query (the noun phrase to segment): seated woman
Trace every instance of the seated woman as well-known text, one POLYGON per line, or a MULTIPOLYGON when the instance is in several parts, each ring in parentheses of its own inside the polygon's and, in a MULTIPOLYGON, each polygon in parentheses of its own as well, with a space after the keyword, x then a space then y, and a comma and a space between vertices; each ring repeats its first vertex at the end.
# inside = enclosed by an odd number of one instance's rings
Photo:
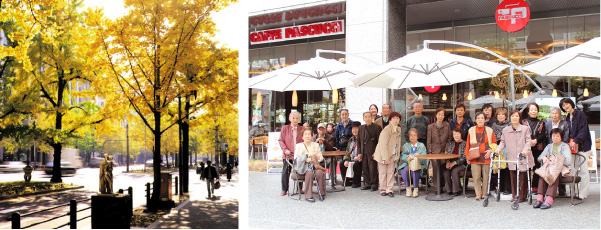
POLYGON ((458 196, 461 186, 460 181, 459 172, 464 171, 467 164, 465 154, 464 155, 465 150, 466 142, 462 140, 462 132, 463 132, 461 128, 454 128, 452 134, 453 140, 449 141, 448 148, 446 151, 447 154, 458 154, 459 158, 455 159, 447 160, 442 171, 443 177, 445 181, 445 185, 446 191, 450 196, 458 196))
POLYGON ((342 177, 346 179, 346 172, 348 169, 350 162, 354 162, 352 167, 353 173, 352 184, 352 188, 358 188, 361 186, 362 166, 362 156, 359 152, 358 146, 359 142, 358 135, 361 124, 360 122, 354 121, 352 124, 352 132, 353 136, 349 139, 347 149, 351 154, 343 156, 342 160, 343 164, 340 168, 342 177))
MULTIPOLYGON (((303 142, 295 145, 294 159, 302 155, 308 155, 305 162, 310 163, 317 164, 323 160, 322 152, 320 151, 320 147, 318 143, 311 141, 313 133, 311 129, 305 129, 302 133, 303 142)), ((315 202, 315 199, 313 197, 313 190, 312 188, 314 179, 314 175, 312 170, 307 170, 304 175, 305 179, 305 196, 307 201, 311 202, 315 202)), ((325 198, 326 193, 325 188, 325 175, 323 171, 317 166, 314 167, 315 177, 316 177, 321 195, 325 198)))
MULTIPOLYGON (((563 167, 567 167, 569 168, 572 164, 571 151, 568 144, 562 142, 562 130, 558 128, 551 129, 551 138, 553 143, 547 145, 537 160, 542 164, 547 163, 551 154, 559 154, 564 155, 565 159, 563 163, 563 167)), ((538 186, 538 196, 537 200, 532 207, 537 208, 546 209, 551 208, 555 196, 558 189, 558 184, 562 177, 561 172, 556 179, 554 184, 548 184, 542 177, 539 181, 538 186)))
POLYGON ((419 159, 420 164, 419 169, 410 168, 409 166, 411 161, 415 159, 418 155, 422 155, 426 154, 426 148, 423 143, 418 142, 418 132, 416 128, 411 128, 408 132, 410 142, 403 145, 401 156, 401 160, 404 162, 399 166, 399 171, 402 178, 406 185, 406 197, 418 197, 419 195, 418 191, 419 183, 419 179, 421 175, 423 169, 427 168, 427 160, 423 159, 419 159), (411 174, 411 178, 409 178, 409 174, 411 174))

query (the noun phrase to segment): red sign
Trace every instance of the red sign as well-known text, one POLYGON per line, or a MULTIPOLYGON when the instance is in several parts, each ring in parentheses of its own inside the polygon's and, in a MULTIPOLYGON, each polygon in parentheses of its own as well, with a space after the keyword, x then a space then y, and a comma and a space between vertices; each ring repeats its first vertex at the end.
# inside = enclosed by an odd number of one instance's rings
POLYGON ((440 88, 442 86, 426 86, 428 87, 424 87, 427 92, 432 93, 437 92, 440 88))
POLYGON ((272 13, 261 15, 253 16, 249 18, 250 26, 257 26, 273 24, 280 23, 284 21, 287 22, 304 19, 312 19, 320 17, 329 16, 333 16, 338 15, 343 16, 345 12, 345 2, 340 2, 342 3, 337 3, 317 6, 305 8, 289 10, 282 12, 272 13))
POLYGON ((344 34, 344 20, 335 20, 337 21, 332 21, 316 23, 313 24, 301 25, 260 31, 250 32, 250 45, 258 44, 276 42, 299 39, 303 39, 317 37, 336 35, 340 34, 344 34))
POLYGON ((505 31, 510 32, 516 32, 522 30, 527 24, 529 20, 530 16, 530 10, 528 4, 523 0, 505 0, 499 4, 496 10, 496 14, 495 15, 498 26, 505 31))

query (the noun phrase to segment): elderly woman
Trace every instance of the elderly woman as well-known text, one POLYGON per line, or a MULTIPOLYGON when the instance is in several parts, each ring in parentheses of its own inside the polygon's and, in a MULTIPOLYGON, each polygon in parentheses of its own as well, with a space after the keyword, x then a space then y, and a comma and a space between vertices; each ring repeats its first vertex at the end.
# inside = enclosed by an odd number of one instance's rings
MULTIPOLYGON (((538 158, 546 145, 547 139, 547 133, 544 122, 537 118, 539 111, 539 105, 533 102, 528 104, 526 108, 528 112, 528 118, 523 119, 523 125, 530 126, 531 138, 531 150, 534 158, 538 158)), ((539 177, 536 173, 533 176, 532 184, 538 184, 539 177)), ((540 167, 540 163, 535 161, 535 167, 538 168, 540 167)), ((538 188, 534 187, 532 191, 536 192, 538 188)))
MULTIPOLYGON (((302 138, 303 142, 296 144, 294 154, 295 159, 302 155, 307 155, 305 162, 312 163, 312 158, 319 162, 323 161, 323 157, 318 143, 312 141, 313 132, 309 129, 305 129, 302 133, 302 138)), ((315 199, 313 197, 313 187, 314 176, 313 171, 307 170, 304 176, 305 180, 305 197, 308 202, 315 202, 315 199)), ((315 175, 320 191, 321 195, 325 198, 326 193, 325 188, 325 175, 323 171, 316 166, 314 169, 315 175)))
POLYGON ((465 154, 469 164, 471 164, 471 170, 474 182, 474 189, 476 193, 475 199, 479 200, 483 198, 488 189, 489 169, 491 149, 490 144, 496 144, 496 139, 492 129, 489 127, 485 126, 486 115, 484 113, 480 112, 476 114, 476 123, 477 125, 469 129, 466 143, 465 154), (477 149, 479 155, 472 158, 469 154, 471 148, 477 149))
POLYGON ((350 162, 354 162, 352 167, 353 173, 352 184, 352 188, 356 188, 360 187, 361 183, 362 167, 362 156, 358 147, 359 145, 359 138, 358 136, 361 123, 355 120, 352 124, 352 136, 349 140, 347 147, 347 151, 351 154, 343 156, 341 163, 339 166, 341 173, 342 178, 346 178, 347 171, 349 166, 350 162))
POLYGON ((547 121, 545 124, 545 128, 547 131, 547 143, 552 143, 551 130, 555 128, 559 128, 562 132, 562 136, 561 141, 567 143, 569 142, 569 125, 567 121, 563 120, 561 120, 561 117, 560 108, 556 107, 554 107, 550 109, 550 116, 551 120, 547 121))
MULTIPOLYGON (((512 161, 517 160, 518 153, 525 154, 528 158, 528 165, 525 164, 526 160, 521 160, 519 167, 520 172, 524 172, 534 166, 534 159, 531 153, 530 127, 524 125, 520 125, 521 115, 518 110, 513 110, 510 114, 511 125, 503 129, 500 143, 497 149, 497 153, 502 154, 501 150, 506 149, 506 159, 512 161)), ((516 197, 517 173, 518 167, 515 163, 508 163, 508 169, 510 170, 510 174, 512 197, 512 202, 515 201, 516 197)), ((526 173, 520 173, 519 184, 520 182, 520 189, 518 197, 519 198, 518 202, 522 202, 526 200, 527 189, 526 184, 526 173)))
POLYGON ((381 117, 382 116, 378 115, 378 110, 379 112, 377 105, 373 104, 369 106, 369 112, 372 114, 373 120, 374 121, 381 117))
POLYGON ((473 127, 475 125, 473 121, 469 118, 465 118, 466 109, 465 105, 464 105, 460 103, 455 106, 455 110, 456 118, 451 120, 449 123, 451 129, 460 128, 462 131, 462 140, 466 140, 469 128, 473 127))
POLYGON ((462 140, 462 132, 461 128, 454 128, 452 134, 453 140, 449 141, 447 150, 446 151, 447 154, 458 154, 459 158, 455 159, 447 160, 442 172, 445 183, 446 192, 451 196, 458 196, 461 186, 460 181, 459 172, 464 171, 466 166, 465 150, 466 142, 462 140))
MULTIPOLYGON (((508 118, 508 112, 506 108, 497 108, 496 113, 495 111, 496 117, 496 121, 493 123, 491 128, 493 129, 495 136, 497 140, 497 145, 501 141, 502 133, 503 129, 511 124, 508 118)), ((500 187, 498 191, 503 191, 503 194, 507 195, 511 189, 510 178, 509 173, 509 169, 501 169, 500 187)), ((493 178, 491 180, 491 186, 497 186, 496 174, 493 174, 493 178)))
POLYGON ((409 142, 404 144, 402 150, 401 159, 403 163, 398 167, 401 176, 406 185, 406 197, 418 197, 419 195, 418 191, 419 183, 419 179, 422 173, 427 166, 427 159, 419 159, 420 169, 410 169, 408 163, 413 160, 419 155, 423 155, 426 154, 426 148, 423 143, 418 142, 418 132, 416 128, 412 128, 408 131, 409 137, 409 142))
MULTIPOLYGON (((541 163, 544 164, 548 162, 549 158, 552 154, 560 154, 564 156, 563 167, 568 169, 572 164, 571 151, 567 143, 562 142, 562 130, 558 128, 551 129, 552 143, 546 146, 546 147, 538 158, 537 160, 541 163)), ((539 193, 537 199, 533 206, 535 208, 547 209, 551 207, 558 188, 559 181, 561 180, 562 175, 560 173, 553 184, 549 184, 543 179, 539 179, 538 189, 539 193), (546 194, 546 198, 544 197, 546 194)))
POLYGON ((402 133, 399 124, 401 119, 401 115, 395 111, 389 114, 390 124, 384 128, 380 134, 378 143, 374 155, 374 160, 378 162, 379 182, 379 189, 382 196, 387 196, 394 197, 393 193, 395 164, 399 158, 402 146, 401 145, 401 137, 402 133))
MULTIPOLYGON (((451 140, 451 130, 448 122, 444 121, 445 113, 446 112, 444 108, 441 107, 437 109, 435 114, 436 118, 436 122, 427 126, 427 154, 445 154, 447 147, 448 142, 451 140)), ((445 165, 440 165, 440 169, 434 169, 437 170, 443 170, 445 167, 445 165)), ((438 180, 434 179, 434 184, 438 185, 437 181, 438 180)))

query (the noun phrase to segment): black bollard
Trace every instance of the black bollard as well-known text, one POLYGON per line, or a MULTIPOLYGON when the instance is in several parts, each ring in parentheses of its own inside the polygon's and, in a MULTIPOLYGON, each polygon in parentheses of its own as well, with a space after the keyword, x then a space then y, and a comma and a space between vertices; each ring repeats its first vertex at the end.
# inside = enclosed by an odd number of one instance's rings
POLYGON ((77 229, 77 201, 75 200, 71 200, 70 203, 70 229, 77 229))
POLYGON ((151 197, 150 194, 150 183, 147 183, 146 186, 146 197, 147 207, 149 207, 151 197))
POLYGON ((178 176, 176 176, 175 179, 175 192, 176 196, 178 193, 178 186, 179 188, 178 183, 178 176))
POLYGON ((14 212, 11 216, 11 223, 12 221, 11 228, 14 229, 19 229, 21 228, 20 223, 20 213, 18 212, 14 212))

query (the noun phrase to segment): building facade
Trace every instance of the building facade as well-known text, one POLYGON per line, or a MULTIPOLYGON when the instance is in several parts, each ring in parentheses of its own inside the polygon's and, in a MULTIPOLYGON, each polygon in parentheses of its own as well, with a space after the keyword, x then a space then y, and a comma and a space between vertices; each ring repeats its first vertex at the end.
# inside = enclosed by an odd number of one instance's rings
MULTIPOLYGON (((361 56, 380 64, 390 62, 407 54, 423 49, 423 40, 446 40, 468 43, 488 49, 506 58, 519 66, 549 54, 580 44, 600 35, 599 11, 599 0, 570 1, 558 0, 526 0, 530 8, 530 20, 524 29, 513 33, 505 32, 495 22, 495 12, 500 0, 387 0, 365 1, 358 0, 336 1, 285 1, 265 0, 253 2, 249 17, 249 75, 252 77, 315 57, 315 49, 342 51, 361 56), (336 25, 344 25, 338 30, 332 29, 336 25)), ((338 103, 333 104, 333 91, 297 91, 298 105, 292 106, 293 92, 280 92, 249 89, 249 114, 251 125, 264 125, 266 130, 274 131, 288 122, 288 114, 294 109, 301 113, 301 123, 307 122, 314 128, 318 122, 339 122, 339 108, 348 108, 352 120, 362 121, 361 115, 372 104, 381 105, 388 102, 393 106, 393 110, 401 113, 404 119, 414 114, 407 106, 415 97, 405 89, 397 90, 349 87, 338 91, 338 103), (263 100, 261 104, 257 104, 257 92, 263 100)), ((455 104, 464 103, 471 118, 479 111, 484 103, 492 103, 494 108, 510 106, 501 98, 509 99, 507 76, 507 69, 494 78, 443 86, 434 92, 429 92, 423 87, 412 88, 422 99, 426 116, 433 118, 435 109, 441 106, 447 110, 447 118, 452 118, 455 104)), ((551 106, 560 97, 572 97, 578 105, 582 101, 599 95, 599 79, 576 76, 554 77, 543 77, 532 73, 530 77, 549 95, 557 94, 557 98, 533 99, 541 104, 540 117, 547 117, 551 106)), ((456 45, 432 44, 429 48, 481 59, 500 62, 496 57, 475 49, 456 45)), ((537 90, 530 82, 516 71, 516 108, 520 109, 537 90)), ((373 64, 355 56, 329 53, 323 53, 322 57, 335 59, 356 67, 371 68, 373 64)), ((582 108, 588 116, 593 130, 599 130, 599 106, 584 104, 582 108)))

